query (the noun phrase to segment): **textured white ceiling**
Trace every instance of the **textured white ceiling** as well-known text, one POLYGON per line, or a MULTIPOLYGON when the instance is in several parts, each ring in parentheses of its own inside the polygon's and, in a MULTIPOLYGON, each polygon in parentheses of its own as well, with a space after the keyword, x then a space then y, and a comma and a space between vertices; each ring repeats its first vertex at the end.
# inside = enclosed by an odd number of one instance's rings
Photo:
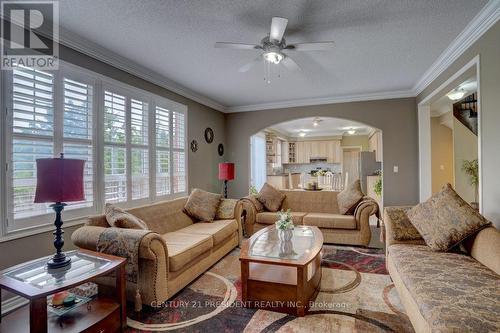
POLYGON ((312 117, 308 118, 304 118, 286 122, 275 125, 269 128, 284 134, 290 137, 299 137, 299 132, 305 132, 307 137, 317 137, 338 136, 347 135, 347 131, 351 129, 356 131, 355 135, 366 135, 371 132, 372 128, 360 123, 348 120, 337 118, 321 118, 312 117), (314 126, 313 123, 315 119, 320 119, 318 126, 314 126))
POLYGON ((302 99, 396 91, 411 89, 415 83, 482 7, 487 0, 346 0, 342 1, 322 0, 276 0, 272 1, 256 0, 163 0, 61 0, 60 5, 60 23, 63 28, 152 70, 197 93, 228 107, 302 99), (288 43, 330 40, 336 41, 334 51, 290 53, 303 70, 294 74, 281 69, 281 77, 266 85, 263 79, 263 66, 257 66, 247 73, 239 73, 238 68, 258 56, 258 50, 247 51, 213 48, 216 41, 257 43, 268 33, 272 15, 289 18, 289 25, 284 35, 288 43))

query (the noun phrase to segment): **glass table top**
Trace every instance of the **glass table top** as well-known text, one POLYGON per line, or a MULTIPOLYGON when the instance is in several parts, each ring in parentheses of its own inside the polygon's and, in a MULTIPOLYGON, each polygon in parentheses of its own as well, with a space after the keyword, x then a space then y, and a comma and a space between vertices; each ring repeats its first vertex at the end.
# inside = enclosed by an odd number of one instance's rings
POLYGON ((63 284, 75 278, 84 279, 90 276, 95 272, 111 264, 110 260, 93 256, 73 250, 64 253, 71 258, 71 265, 63 268, 48 270, 46 265, 48 258, 43 258, 6 272, 5 271, 4 275, 35 287, 42 289, 63 284))
POLYGON ((257 256, 271 258, 294 260, 301 258, 304 254, 308 254, 314 245, 315 241, 315 235, 312 229, 306 226, 296 226, 293 230, 293 238, 289 241, 281 241, 278 236, 278 230, 275 228, 271 228, 267 231, 263 233, 250 245, 249 254, 252 256, 257 256))

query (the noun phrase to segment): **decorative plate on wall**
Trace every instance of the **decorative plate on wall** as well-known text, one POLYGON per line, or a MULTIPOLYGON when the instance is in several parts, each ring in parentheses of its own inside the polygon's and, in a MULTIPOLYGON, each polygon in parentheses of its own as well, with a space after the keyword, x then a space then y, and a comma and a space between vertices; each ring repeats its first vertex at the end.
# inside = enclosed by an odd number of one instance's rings
POLYGON ((192 152, 196 152, 198 149, 198 142, 196 140, 192 140, 190 144, 190 147, 192 152))
POLYGON ((218 152, 219 156, 223 156, 224 154, 224 146, 221 142, 218 146, 218 152))
POLYGON ((205 130, 204 136, 207 143, 212 143, 214 139, 214 133, 212 129, 208 127, 205 130))

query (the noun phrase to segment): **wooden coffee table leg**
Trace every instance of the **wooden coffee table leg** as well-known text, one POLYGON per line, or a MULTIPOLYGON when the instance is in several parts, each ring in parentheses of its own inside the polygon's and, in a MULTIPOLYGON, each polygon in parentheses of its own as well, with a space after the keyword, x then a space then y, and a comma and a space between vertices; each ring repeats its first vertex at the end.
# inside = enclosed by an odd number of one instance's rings
POLYGON ((115 272, 116 278, 116 298, 118 303, 121 304, 121 331, 125 330, 127 326, 127 313, 126 309, 127 307, 126 301, 125 276, 125 265, 121 265, 115 272))
POLYGON ((305 312, 307 304, 306 303, 307 301, 305 293, 305 285, 307 281, 307 275, 306 277, 307 270, 307 266, 303 266, 305 267, 297 267, 297 316, 301 317, 305 315, 305 312))
POLYGON ((48 327, 47 326, 47 301, 45 296, 40 298, 31 300, 30 303, 30 333, 43 333, 47 332, 48 327))
POLYGON ((241 261, 241 273, 242 293, 242 300, 244 304, 245 307, 248 300, 248 287, 249 269, 249 265, 248 261, 241 261))

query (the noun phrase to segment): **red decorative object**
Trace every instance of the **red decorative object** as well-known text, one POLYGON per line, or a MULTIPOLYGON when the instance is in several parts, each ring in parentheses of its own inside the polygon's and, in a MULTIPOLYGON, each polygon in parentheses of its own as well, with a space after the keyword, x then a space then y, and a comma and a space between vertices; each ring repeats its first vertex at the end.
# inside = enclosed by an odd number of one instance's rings
POLYGON ((235 172, 234 163, 219 163, 219 180, 223 180, 224 182, 224 197, 227 198, 227 183, 229 180, 233 180, 235 177, 235 172))
POLYGON ((80 201, 85 199, 83 181, 85 160, 58 158, 46 158, 44 159, 37 159, 37 185, 34 203, 55 202, 65 202, 80 201))
POLYGON ((37 184, 34 202, 36 203, 55 202, 51 206, 56 213, 56 219, 54 223, 56 229, 54 232, 54 246, 56 249, 56 254, 48 261, 47 265, 49 269, 56 269, 69 266, 71 262, 71 258, 66 256, 61 250, 64 244, 61 213, 67 204, 63 202, 80 201, 85 199, 83 184, 84 168, 85 160, 65 159, 61 152, 61 157, 57 158, 37 159, 37 184))
POLYGON ((234 163, 219 163, 219 180, 233 180, 235 177, 235 172, 234 163))

